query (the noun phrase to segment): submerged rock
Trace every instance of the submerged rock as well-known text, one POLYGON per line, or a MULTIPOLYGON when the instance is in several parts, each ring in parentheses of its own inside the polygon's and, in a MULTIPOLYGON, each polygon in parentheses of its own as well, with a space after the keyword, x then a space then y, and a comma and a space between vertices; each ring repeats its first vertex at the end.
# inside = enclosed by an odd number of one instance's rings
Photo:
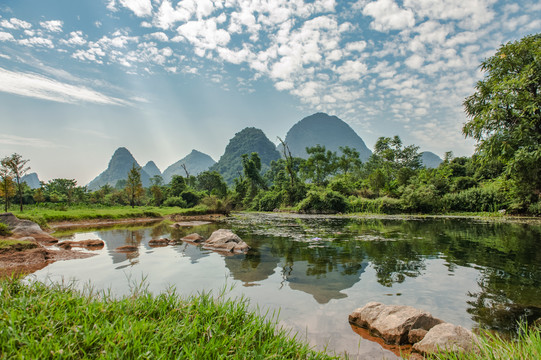
POLYGON ((104 241, 97 239, 88 239, 90 240, 74 241, 63 241, 55 245, 57 246, 65 249, 69 249, 72 247, 82 247, 90 249, 98 249, 103 248, 105 244, 104 241))
POLYGON ((203 248, 227 253, 246 253, 250 248, 238 235, 234 234, 231 230, 227 229, 220 229, 213 232, 209 238, 203 244, 203 248))
POLYGON ((133 252, 138 251, 138 246, 129 245, 126 245, 118 247, 114 250, 117 252, 133 252))
POLYGON ((421 341, 414 344, 413 346, 413 350, 423 354, 427 354, 440 351, 461 352, 471 352, 474 350, 476 339, 475 335, 470 331, 461 326, 448 323, 442 323, 431 328, 421 341))
POLYGON ((160 238, 158 239, 151 239, 148 243, 149 246, 154 247, 165 246, 169 245, 169 239, 165 238, 160 238))
POLYGON ((370 302, 363 307, 356 310, 349 316, 349 322, 367 329, 379 336, 388 344, 407 344, 410 330, 417 329, 423 329, 427 331, 436 325, 444 322, 428 313, 409 306, 390 305, 386 305, 376 302, 370 302))

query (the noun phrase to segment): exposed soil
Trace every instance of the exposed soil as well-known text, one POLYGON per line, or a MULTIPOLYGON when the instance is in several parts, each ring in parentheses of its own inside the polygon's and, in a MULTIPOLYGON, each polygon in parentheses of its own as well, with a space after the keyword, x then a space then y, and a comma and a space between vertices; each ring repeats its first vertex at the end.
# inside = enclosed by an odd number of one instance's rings
POLYGON ((54 261, 85 258, 96 255, 91 253, 86 252, 58 249, 49 249, 40 244, 36 243, 34 247, 30 248, 27 246, 23 247, 19 246, 13 246, 9 248, 0 250, 0 277, 23 276, 41 269, 54 261))

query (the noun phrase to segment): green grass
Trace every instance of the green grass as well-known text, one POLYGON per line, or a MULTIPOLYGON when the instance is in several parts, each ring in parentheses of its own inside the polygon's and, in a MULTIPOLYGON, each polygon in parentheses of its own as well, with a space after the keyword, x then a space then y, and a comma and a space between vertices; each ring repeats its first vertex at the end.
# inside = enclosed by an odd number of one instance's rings
POLYGON ((22 219, 27 219, 35 222, 45 228, 49 222, 73 221, 103 219, 115 219, 138 218, 148 217, 151 218, 158 218, 173 214, 190 215, 199 215, 209 213, 209 209, 203 206, 199 206, 189 209, 184 209, 176 207, 159 207, 143 206, 132 208, 128 206, 113 206, 109 207, 103 206, 85 206, 79 205, 77 206, 61 208, 54 208, 31 206, 26 206, 23 212, 14 209, 9 209, 13 214, 22 219))
POLYGON ((429 356, 427 359, 434 360, 520 360, 541 359, 541 332, 539 328, 531 327, 522 324, 520 327, 520 333, 515 339, 509 340, 503 339, 499 336, 488 332, 483 333, 479 336, 478 351, 469 354, 451 353, 442 353, 429 356))
POLYGON ((30 241, 13 239, 0 239, 0 249, 7 249, 13 247, 17 247, 20 249, 28 249, 33 248, 37 246, 34 242, 30 241))
POLYGON ((132 295, 117 300, 106 293, 97 294, 77 292, 71 287, 56 285, 47 286, 38 282, 25 284, 18 280, 0 280, 0 358, 67 359, 95 358, 112 359, 223 359, 329 359, 334 358, 322 352, 316 352, 307 345, 277 326, 276 320, 268 321, 262 316, 248 310, 248 303, 245 299, 229 300, 224 298, 222 292, 216 299, 207 293, 183 299, 171 290, 155 296, 144 290, 134 290, 132 295))

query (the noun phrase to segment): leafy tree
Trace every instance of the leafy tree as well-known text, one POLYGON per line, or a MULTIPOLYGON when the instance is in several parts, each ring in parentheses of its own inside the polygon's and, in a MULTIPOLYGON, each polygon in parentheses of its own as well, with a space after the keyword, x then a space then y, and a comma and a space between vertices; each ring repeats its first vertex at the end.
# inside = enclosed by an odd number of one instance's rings
POLYGON ((141 168, 134 163, 128 174, 125 190, 129 198, 129 202, 132 207, 133 208, 138 200, 144 192, 141 179, 141 168))
POLYGON ((1 162, 2 166, 8 168, 10 172, 16 183, 20 206, 20 211, 23 212, 23 184, 20 179, 25 175, 30 168, 25 165, 30 161, 27 159, 22 159, 22 156, 14 152, 11 156, 3 158, 1 162))
POLYGON ((266 190, 268 188, 263 178, 260 173, 261 169, 261 161, 259 156, 257 152, 252 152, 251 155, 245 154, 242 155, 242 159, 243 173, 245 178, 250 182, 252 186, 262 188, 266 190))
POLYGON ((9 168, 2 163, 2 165, 0 168, 0 196, 4 198, 4 208, 7 213, 9 206, 11 197, 15 196, 14 195, 16 190, 11 175, 10 177, 10 172, 9 168))
POLYGON ((464 134, 477 140, 476 154, 480 164, 484 165, 496 161, 502 163, 504 175, 514 181, 516 193, 525 203, 537 201, 541 198, 541 34, 527 36, 520 40, 502 45, 494 55, 483 62, 481 68, 487 76, 476 84, 476 92, 464 101, 465 110, 470 119, 463 127, 464 134))
POLYGON ((75 190, 77 186, 77 181, 73 179, 66 179, 60 178, 58 179, 54 179, 45 184, 45 191, 49 196, 54 193, 61 195, 61 199, 62 198, 66 200, 69 206, 74 201, 75 190))
POLYGON ((39 205, 41 203, 45 202, 45 197, 43 189, 43 187, 38 187, 40 188, 35 189, 33 196, 34 201, 39 205))
POLYGON ((187 186, 186 187, 186 182, 185 178, 179 175, 174 175, 171 180, 169 186, 169 196, 174 197, 179 197, 185 190, 187 186))
POLYGON ((337 164, 337 157, 336 153, 326 149, 325 146, 318 145, 311 147, 307 147, 306 150, 309 156, 301 168, 301 170, 306 178, 309 179, 318 186, 323 184, 329 176, 335 172, 337 164))
POLYGON ((356 149, 347 146, 343 147, 338 147, 343 154, 338 158, 337 165, 338 169, 342 170, 342 173, 347 174, 352 171, 358 170, 362 164, 362 162, 360 159, 360 153, 356 149))
POLYGON ((208 192, 209 195, 217 195, 220 197, 225 197, 227 194, 227 185, 223 179, 220 173, 216 171, 205 171, 200 173, 196 177, 196 189, 208 192))

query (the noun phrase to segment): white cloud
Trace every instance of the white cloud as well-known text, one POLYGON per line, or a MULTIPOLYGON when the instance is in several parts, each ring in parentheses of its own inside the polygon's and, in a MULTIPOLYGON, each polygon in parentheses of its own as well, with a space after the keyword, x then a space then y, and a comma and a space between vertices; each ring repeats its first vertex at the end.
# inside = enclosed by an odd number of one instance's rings
POLYGON ((49 31, 50 32, 60 32, 62 31, 63 21, 59 20, 52 20, 48 21, 44 21, 40 22, 40 26, 49 31))
MULTIPOLYGON (((143 17, 151 15, 152 7, 151 0, 119 0, 120 4, 125 7, 131 10, 135 15, 139 17, 143 17)), ((114 1, 111 1, 112 5, 110 6, 114 7, 114 1)))
POLYGON ((70 33, 70 37, 67 40, 63 39, 60 40, 60 43, 68 45, 81 46, 87 43, 88 42, 84 39, 82 31, 75 31, 70 33))
POLYGON ((51 148, 62 147, 54 143, 47 140, 37 138, 23 137, 15 135, 5 134, 0 134, 0 144, 14 146, 34 147, 39 148, 51 148))
POLYGON ((392 0, 376 0, 378 1, 371 2, 365 5, 362 11, 363 15, 367 15, 374 18, 370 26, 374 29, 383 32, 391 30, 399 30, 413 27, 415 24, 415 20, 413 12, 409 9, 402 9, 392 0))
POLYGON ((51 40, 47 38, 39 37, 32 37, 30 38, 18 40, 18 43, 22 45, 32 47, 37 46, 41 46, 50 48, 54 48, 54 46, 51 40))
POLYGON ((4 32, 0 31, 0 41, 14 41, 14 38, 12 34, 7 32, 4 32))
POLYGON ((81 86, 72 85, 60 82, 59 81, 36 74, 10 71, 0 67, 0 91, 17 95, 64 103, 71 103, 88 102, 106 105, 129 105, 124 101, 81 86))
POLYGON ((424 58, 416 54, 414 54, 405 60, 405 64, 409 67, 413 69, 420 69, 424 62, 424 58))
POLYGON ((28 22, 15 18, 11 18, 9 21, 5 19, 1 21, 0 22, 0 26, 9 29, 14 29, 12 30, 19 29, 29 29, 33 26, 28 22))
POLYGON ((224 46, 228 44, 231 38, 229 34, 226 30, 217 27, 216 19, 206 19, 208 20, 190 21, 178 27, 177 31, 179 35, 194 45, 199 52, 209 49, 212 50, 219 46, 224 46))

